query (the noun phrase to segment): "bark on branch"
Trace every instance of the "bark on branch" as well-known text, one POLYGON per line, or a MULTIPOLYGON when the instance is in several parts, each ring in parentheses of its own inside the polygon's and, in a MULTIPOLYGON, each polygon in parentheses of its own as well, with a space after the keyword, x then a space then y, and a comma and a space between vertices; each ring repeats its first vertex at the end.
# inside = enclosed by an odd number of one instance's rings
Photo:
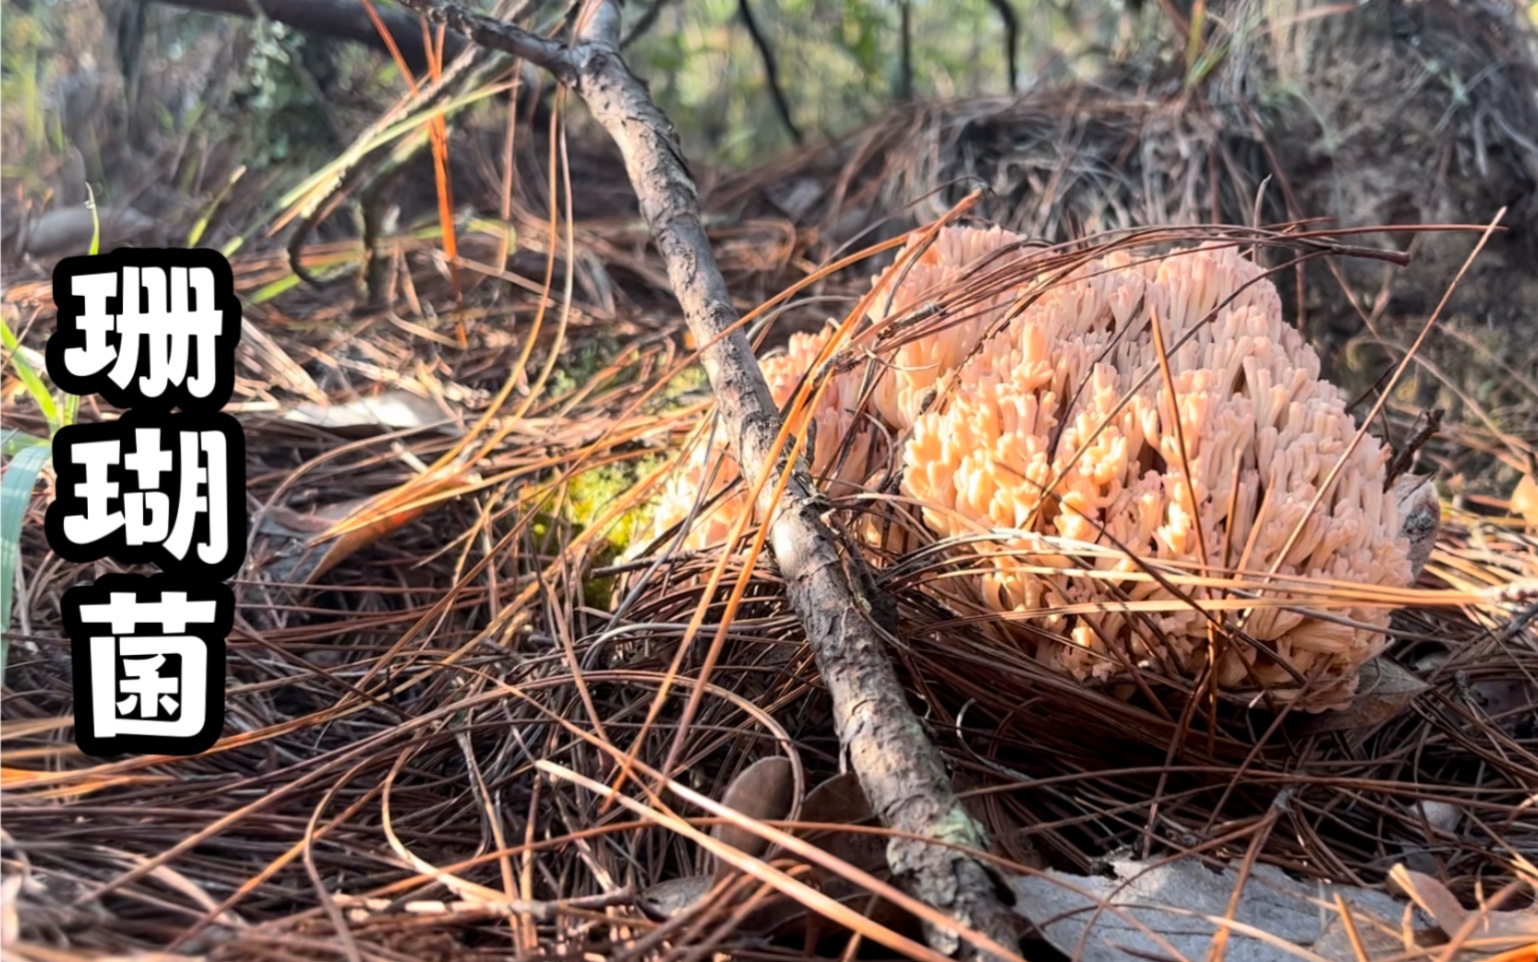
MULTIPOLYGON (((745 477, 780 468, 775 445, 781 419, 745 334, 739 329, 723 337, 738 319, 701 222, 696 190, 667 119, 620 57, 619 9, 607 0, 588 9, 581 33, 569 44, 555 42, 471 12, 447 0, 401 0, 406 5, 486 46, 516 54, 546 69, 579 94, 622 151, 629 176, 694 338, 706 347, 702 359, 745 477)), ((957 801, 942 759, 912 711, 871 615, 871 602, 846 573, 835 536, 822 521, 816 489, 803 463, 798 465, 771 522, 770 544, 833 700, 837 732, 871 804, 890 828, 916 836, 986 851, 986 834, 957 801)), ((899 838, 887 846, 890 864, 902 886, 976 934, 965 942, 953 930, 931 929, 926 936, 934 949, 956 956, 1015 954, 1017 942, 1012 916, 999 899, 993 876, 980 862, 952 848, 899 838)), ((766 502, 774 485, 763 486, 766 502)))

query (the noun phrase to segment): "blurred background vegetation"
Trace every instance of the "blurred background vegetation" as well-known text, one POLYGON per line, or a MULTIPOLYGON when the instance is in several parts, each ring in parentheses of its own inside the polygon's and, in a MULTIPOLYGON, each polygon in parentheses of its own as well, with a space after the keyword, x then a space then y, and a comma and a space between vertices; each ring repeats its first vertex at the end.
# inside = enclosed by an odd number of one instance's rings
MULTIPOLYGON (((19 627, 4 704, 17 735, 18 839, 49 886, 22 890, 22 920, 87 945, 201 951, 175 931, 227 893, 251 924, 208 930, 220 960, 265 959, 336 938, 336 955, 470 960, 512 945, 502 915, 419 914, 406 898, 337 933, 313 892, 383 892, 400 878, 402 850, 453 866, 525 806, 531 834, 582 823, 592 798, 530 780, 525 764, 552 733, 545 702, 483 698, 494 676, 537 681, 554 712, 570 714, 593 691, 561 679, 571 664, 665 669, 691 581, 672 581, 669 598, 607 609, 660 466, 709 415, 708 389, 614 145, 542 76, 486 53, 437 100, 410 94, 430 74, 418 19, 390 0, 0 0, 0 203, 5 431, 0 486, 0 628, 19 627), (245 638, 229 650, 237 743, 165 775, 84 768, 69 745, 70 671, 55 599, 80 574, 44 544, 48 438, 77 412, 45 383, 41 349, 55 322, 49 268, 96 243, 95 198, 102 246, 209 246, 228 253, 244 311, 237 392, 256 516, 241 604, 245 638), (175 848, 182 897, 141 867, 175 848), (366 12, 377 11, 416 82, 406 77, 366 12), (398 821, 374 797, 398 787, 398 821)), ((933 218, 966 195, 971 215, 1045 240, 1081 243, 1100 229, 1182 224, 1193 238, 1215 223, 1288 225, 1308 262, 1259 244, 1287 311, 1364 414, 1385 400, 1372 430, 1419 459, 1453 507, 1436 578, 1481 593, 1533 581, 1535 541, 1509 521, 1538 495, 1538 54, 1532 5, 1490 0, 627 0, 628 63, 650 86, 683 140, 718 263, 739 311, 799 285, 764 340, 817 328, 867 294, 877 258, 827 276, 822 265, 933 218), (1504 229, 1468 258, 1499 211, 1504 229)), ((1470 729, 1469 679, 1535 678, 1519 620, 1472 608, 1455 619, 1429 609, 1407 612, 1408 639, 1446 639, 1456 656, 1406 662, 1439 687, 1430 707, 1323 740, 1306 773, 1263 725, 1222 722, 1235 767, 1186 766, 1190 790, 1156 772, 1209 751, 1214 739, 1168 735, 1171 715, 1067 714, 1070 686, 1005 719, 1002 763, 1085 787, 1009 800, 1003 830, 1054 825, 1056 856, 1084 869, 1153 835, 1174 841, 1256 825, 1251 858, 1376 881, 1408 839, 1458 874, 1462 894, 1497 891, 1512 877, 1499 833, 1530 809, 1531 735, 1470 729), (1458 841, 1424 814, 1433 793, 1482 805, 1458 841), (1080 746, 1030 718, 1087 719, 1119 735, 1080 746), (1277 785, 1291 815, 1262 792, 1213 793, 1227 782, 1277 785)), ((714 678, 795 717, 824 761, 839 751, 774 583, 754 580, 752 620, 714 678)), ((645 833, 556 850, 537 870, 563 897, 658 880, 692 854, 645 833)), ((954 699, 925 681, 924 698, 957 721, 937 727, 956 771, 984 777, 954 699)), ((460 0, 560 36, 570 0, 460 0)), ((568 958, 603 930, 586 908, 534 932, 568 958)), ((592 719, 629 727, 643 686, 609 681, 592 719)), ((716 717, 700 716, 705 778, 727 773, 716 717)), ((572 754, 585 776, 610 778, 610 756, 572 754)), ((700 555, 666 577, 691 579, 713 561, 700 555)))
MULTIPOLYGON (((4 0, 2 119, 7 201, 64 189, 59 178, 83 172, 104 204, 122 200, 148 176, 195 194, 212 172, 221 175, 232 157, 256 172, 286 167, 280 180, 296 181, 329 158, 404 88, 398 69, 386 54, 268 20, 193 11, 177 5, 124 0, 4 0), (143 157, 154 157, 160 171, 145 171, 143 157)), ((771 95, 763 57, 742 11, 747 9, 775 64, 787 111, 804 142, 840 136, 870 121, 901 100, 997 94, 1087 69, 1114 44, 1123 10, 1112 0, 848 0, 675 0, 627 4, 628 56, 681 133, 691 157, 714 164, 748 167, 796 145, 771 95), (1018 52, 1012 79, 1001 8, 1015 20, 1018 52), (912 47, 904 58, 901 25, 906 10, 912 47)), ((1170 39, 1155 21, 1143 33, 1153 46, 1170 39)), ((559 22, 561 5, 551 4, 546 26, 559 22)))
MULTIPOLYGON (((798 238, 783 256, 756 250, 752 281, 734 292, 752 304, 845 242, 931 218, 977 185, 988 189, 976 213, 1032 235, 1061 241, 1105 228, 1177 223, 1326 220, 1344 228, 1485 223, 1504 207, 1504 225, 1451 299, 1441 327, 1460 339, 1443 359, 1447 370, 1467 370, 1456 350, 1504 358, 1513 344, 1534 344, 1538 210, 1538 3, 1507 0, 642 0, 624 3, 626 57, 675 124, 715 225, 777 219, 798 238)), ((410 162, 367 172, 333 191, 359 138, 413 89, 372 19, 382 17, 414 75, 428 76, 420 18, 390 0, 2 0, 0 126, 3 251, 12 278, 21 264, 41 278, 53 259, 85 250, 93 233, 86 188, 101 212, 104 247, 147 242, 273 253, 283 232, 293 266, 304 243, 353 245, 314 255, 361 277, 362 303, 377 307, 383 234, 436 245, 451 258, 454 230, 505 234, 502 268, 543 278, 537 238, 546 221, 553 84, 529 67, 512 95, 509 66, 496 62, 452 93, 444 173, 428 156, 424 123, 392 135, 420 146, 410 162)), ((1388 276, 1380 263, 1318 264, 1283 288, 1294 317, 1312 339, 1355 347, 1326 354, 1368 392, 1387 355, 1377 339, 1428 315, 1475 244, 1472 233, 1422 234, 1401 230, 1362 235, 1364 244, 1414 251, 1415 268, 1388 276)), ((632 196, 610 141, 584 123, 579 100, 564 102, 576 219, 626 231, 636 224, 632 196)), ((1427 406, 1513 408, 1506 378, 1448 388, 1431 375, 1405 398, 1427 406)), ((477 0, 463 4, 558 37, 578 4, 477 0)), ((583 252, 607 271, 642 246, 629 241, 583 252)), ((296 270, 257 292, 261 300, 300 287, 296 270)), ((465 44, 449 35, 443 62, 465 44)), ((631 293, 643 308, 673 305, 631 293)))
MULTIPOLYGON (((906 99, 949 98, 1007 92, 1009 84, 1005 28, 996 5, 980 0, 917 0, 909 6, 912 43, 909 78, 905 83, 901 45, 902 4, 885 0, 842 3, 834 0, 758 0, 751 7, 754 19, 774 53, 784 93, 797 128, 810 138, 838 136, 878 117, 894 103, 906 99)), ((739 165, 750 164, 794 144, 775 109, 762 59, 740 13, 740 0, 703 0, 665 5, 656 25, 633 45, 633 61, 667 111, 703 154, 739 165)), ((1084 38, 1109 38, 1117 9, 1113 1, 1082 4, 1089 13, 1045 0, 1007 3, 1018 24, 1017 88, 1033 86, 1042 72, 1061 69, 1091 46, 1084 38)))

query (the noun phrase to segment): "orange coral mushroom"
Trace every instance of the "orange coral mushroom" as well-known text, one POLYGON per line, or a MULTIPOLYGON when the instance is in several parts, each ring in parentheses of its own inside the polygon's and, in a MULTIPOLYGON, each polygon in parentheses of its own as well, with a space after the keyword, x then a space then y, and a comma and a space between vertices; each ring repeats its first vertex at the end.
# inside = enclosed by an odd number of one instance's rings
MULTIPOLYGON (((1089 263, 1049 285, 1031 275, 1016 234, 951 227, 900 272, 869 314, 877 322, 910 315, 938 295, 960 320, 908 338, 873 378, 868 415, 857 412, 861 372, 834 375, 818 405, 814 474, 852 485, 868 467, 863 443, 835 465, 840 440, 878 419, 902 446, 903 492, 921 505, 924 524, 938 537, 987 534, 976 596, 994 610, 1046 623, 1062 641, 1041 642, 1042 632, 1004 634, 1034 647, 1037 658, 1083 680, 1111 680, 1139 662, 1195 678, 1211 660, 1208 614, 1178 599, 1146 566, 1243 581, 1229 592, 1259 592, 1262 581, 1308 578, 1363 585, 1407 585, 1414 572, 1395 497, 1383 491, 1388 451, 1370 435, 1361 439, 1341 391, 1320 378, 1319 356, 1284 319, 1278 294, 1259 269, 1231 247, 1202 248, 1138 260, 1121 251, 1089 263), (1344 458, 1329 489, 1309 511, 1323 483, 1344 458)), ((1215 676, 1223 688, 1261 688, 1312 711, 1345 703, 1359 666, 1382 651, 1388 611, 1365 604, 1324 618, 1293 605, 1254 605, 1236 617, 1247 641, 1222 646, 1215 676)), ((785 403, 830 335, 793 338, 788 353, 763 364, 777 402, 785 403)), ((686 516, 706 473, 709 455, 701 449, 668 488, 657 520, 669 526, 686 516)), ((695 546, 719 541, 744 507, 739 493, 696 521, 688 540, 695 546)), ((724 489, 735 475, 722 470, 712 490, 724 489)))
MULTIPOLYGON (((1260 576, 1307 576, 1354 584, 1405 586, 1412 576, 1395 500, 1383 492, 1388 451, 1372 436, 1351 447, 1357 426, 1339 389, 1319 378, 1319 358, 1282 316, 1280 301, 1260 270, 1229 247, 1181 252, 1139 264, 1123 253, 1087 265, 1039 298, 961 368, 946 405, 919 418, 904 451, 904 491, 925 505, 924 522, 939 536, 1008 530, 980 586, 983 601, 998 611, 1032 612, 1100 602, 1103 610, 1045 618, 1072 642, 1037 652, 1039 657, 1081 678, 1111 678, 1135 661, 1174 666, 1189 679, 1210 659, 1207 616, 1177 602, 1140 620, 1118 602, 1174 598, 1161 582, 1141 574, 1147 562, 1260 576), (1333 466, 1344 456, 1346 464, 1312 515, 1308 509, 1333 466), (1169 384, 1161 373, 1153 324, 1169 347, 1169 384), (1088 576, 1084 570, 1129 577, 1088 576)), ((1311 708, 1338 705, 1351 688, 1356 667, 1380 653, 1388 612, 1366 604, 1330 621, 1283 607, 1254 607, 1243 621, 1244 634, 1259 644, 1228 644, 1216 669, 1223 687, 1259 686, 1311 708)))

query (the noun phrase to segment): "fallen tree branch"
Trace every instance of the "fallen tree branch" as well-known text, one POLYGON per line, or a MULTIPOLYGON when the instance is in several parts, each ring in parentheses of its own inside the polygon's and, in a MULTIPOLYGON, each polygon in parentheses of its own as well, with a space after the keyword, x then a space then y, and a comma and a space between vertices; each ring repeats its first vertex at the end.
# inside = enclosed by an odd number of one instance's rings
MULTIPOLYGON (((260 11, 271 20, 317 35, 359 43, 381 52, 389 53, 388 46, 359 0, 260 0, 260 11)), ((427 69, 429 62, 418 20, 381 5, 378 9, 379 16, 410 68, 418 74, 427 69)), ((251 0, 154 0, 160 3, 192 10, 252 18, 253 8, 251 0)), ((465 37, 450 32, 444 39, 443 61, 452 61, 465 46, 465 37)))
MULTIPOLYGON (((484 45, 518 55, 546 69, 579 94, 622 151, 630 178, 692 335, 699 344, 723 423, 745 477, 760 477, 783 466, 776 441, 782 421, 727 291, 702 224, 695 189, 668 120, 620 57, 619 8, 607 0, 588 5, 575 41, 566 45, 473 13, 448 0, 402 0, 406 5, 484 45)), ((837 733, 869 801, 887 826, 905 834, 986 851, 986 833, 960 806, 942 760, 909 705, 878 628, 871 619, 871 601, 847 574, 834 534, 821 520, 817 491, 804 464, 796 464, 779 505, 771 504, 774 485, 763 485, 763 510, 770 519, 770 544, 833 701, 837 733)), ((952 847, 895 836, 886 850, 895 876, 907 891, 944 912, 970 933, 964 939, 956 931, 932 928, 925 933, 932 947, 949 955, 1015 955, 1015 923, 997 894, 994 877, 979 861, 952 847)))

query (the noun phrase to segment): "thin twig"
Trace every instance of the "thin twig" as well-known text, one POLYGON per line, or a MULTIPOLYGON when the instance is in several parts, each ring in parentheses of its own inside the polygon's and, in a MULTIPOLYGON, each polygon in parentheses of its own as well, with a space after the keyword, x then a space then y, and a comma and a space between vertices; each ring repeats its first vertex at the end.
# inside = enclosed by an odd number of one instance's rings
POLYGON ((748 0, 737 0, 738 12, 763 62, 767 84, 778 115, 781 121, 797 145, 802 144, 803 138, 792 117, 789 104, 781 86, 776 59, 773 50, 755 18, 748 0))
POLYGON ((645 35, 656 23, 662 10, 670 0, 654 0, 635 22, 622 40, 621 49, 626 49, 641 37, 645 35))
POLYGON ((995 9, 1004 27, 1005 37, 1006 68, 1008 72, 1007 85, 1009 92, 1017 91, 1018 75, 1018 20, 1009 0, 989 0, 990 5, 995 9))
POLYGON ((904 102, 910 100, 913 94, 912 29, 911 4, 910 0, 904 0, 900 5, 900 44, 899 77, 897 99, 904 102))
POLYGON ((1434 437, 1440 429, 1444 412, 1440 407, 1424 411, 1417 419, 1418 425, 1417 430, 1395 453, 1386 471, 1384 481, 1384 490, 1388 491, 1400 476, 1410 470, 1418 451, 1434 437))

